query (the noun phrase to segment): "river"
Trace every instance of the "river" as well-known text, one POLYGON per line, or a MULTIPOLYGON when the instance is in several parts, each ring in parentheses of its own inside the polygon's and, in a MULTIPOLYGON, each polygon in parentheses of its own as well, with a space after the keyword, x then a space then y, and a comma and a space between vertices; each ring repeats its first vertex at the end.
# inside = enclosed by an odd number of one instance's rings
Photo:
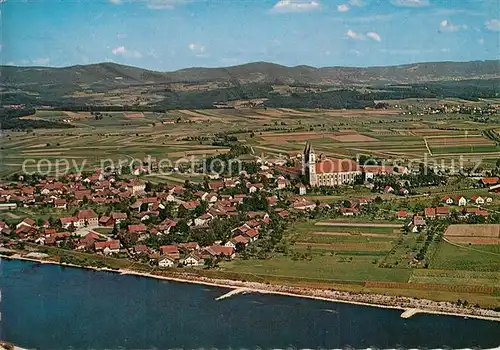
POLYGON ((237 295, 218 301, 214 299, 226 293, 229 289, 166 281, 143 277, 13 260, 0 260, 0 285, 2 293, 1 304, 0 339, 26 348, 49 349, 114 349, 118 348, 133 349, 208 348, 226 349, 254 348, 337 348, 349 346, 356 348, 376 347, 380 348, 411 347, 444 348, 495 347, 500 345, 500 322, 496 322, 450 316, 418 314, 408 319, 401 319, 401 311, 292 297, 254 293, 237 295))

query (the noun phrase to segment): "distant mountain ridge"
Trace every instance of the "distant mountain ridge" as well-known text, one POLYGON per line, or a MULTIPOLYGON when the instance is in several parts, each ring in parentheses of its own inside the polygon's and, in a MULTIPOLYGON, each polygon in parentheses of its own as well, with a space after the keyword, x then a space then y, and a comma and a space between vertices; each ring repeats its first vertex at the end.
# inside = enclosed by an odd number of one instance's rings
POLYGON ((41 86, 56 87, 69 91, 98 87, 106 89, 135 85, 185 83, 216 83, 231 86, 259 83, 265 83, 291 85, 341 85, 364 84, 368 85, 383 84, 407 84, 434 81, 477 79, 493 79, 500 78, 500 60, 453 62, 435 62, 408 64, 395 66, 359 68, 351 67, 332 67, 316 68, 308 66, 299 66, 291 67, 265 62, 257 62, 222 68, 190 68, 169 72, 158 72, 140 68, 112 63, 104 63, 85 65, 79 65, 61 68, 1 66, 1 84, 4 89, 16 87, 28 90, 41 86))

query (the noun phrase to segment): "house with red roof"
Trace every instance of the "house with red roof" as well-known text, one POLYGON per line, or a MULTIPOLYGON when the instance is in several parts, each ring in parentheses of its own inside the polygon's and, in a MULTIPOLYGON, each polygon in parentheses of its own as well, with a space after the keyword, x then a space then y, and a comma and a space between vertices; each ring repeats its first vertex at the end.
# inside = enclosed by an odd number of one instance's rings
POLYGON ((458 204, 460 206, 466 206, 467 204, 467 199, 465 197, 461 196, 457 196, 455 199, 455 200, 458 204))
POLYGON ((232 260, 235 256, 235 251, 233 247, 230 247, 222 246, 218 244, 214 244, 204 249, 203 252, 205 256, 215 258, 220 258, 232 260))
POLYGON ((401 210, 397 212, 397 217, 399 220, 403 220, 408 218, 408 212, 403 210, 401 210))
POLYGON ((169 255, 164 255, 159 258, 157 262, 158 266, 164 268, 168 268, 175 267, 176 265, 176 259, 169 255))
POLYGON ((23 238, 30 237, 36 235, 37 231, 36 228, 24 225, 22 225, 17 228, 16 231, 16 235, 20 237, 18 238, 23 238))
POLYGON ((418 227, 419 226, 425 226, 426 224, 426 223, 425 219, 421 216, 415 215, 413 218, 413 225, 418 227))
POLYGON ((98 222, 100 226, 109 227, 113 227, 115 224, 115 222, 111 217, 107 216, 102 216, 99 220, 98 222))
POLYGON ((199 206, 200 204, 201 203, 197 200, 192 200, 194 201, 185 202, 181 204, 181 207, 186 210, 192 210, 199 206))
POLYGON ((436 210, 435 208, 431 208, 427 207, 426 209, 425 207, 424 213, 426 218, 435 218, 436 216, 436 210))
POLYGON ((87 249, 91 249, 95 246, 94 245, 95 242, 100 240, 102 238, 94 232, 90 232, 86 234, 84 238, 80 240, 76 247, 77 250, 87 249))
POLYGON ((264 187, 262 183, 258 183, 252 184, 253 183, 248 183, 246 186, 249 192, 250 193, 254 193, 258 191, 258 190, 262 190, 264 187))
POLYGON ((208 185, 208 186, 211 191, 216 191, 217 193, 220 189, 224 188, 224 181, 219 181, 215 182, 210 182, 208 185))
POLYGON ((246 247, 249 244, 250 240, 248 237, 241 235, 237 235, 229 240, 224 246, 229 247, 233 247, 231 248, 236 249, 237 245, 240 244, 241 244, 246 247))
POLYGON ((204 259, 200 253, 200 252, 195 251, 197 252, 191 252, 184 260, 184 264, 188 266, 197 266, 204 265, 204 259))
POLYGON ((127 232, 133 234, 141 234, 146 232, 147 231, 147 227, 143 224, 134 224, 132 225, 128 225, 127 232))
POLYGON ((200 249, 200 247, 198 243, 196 242, 188 242, 186 243, 181 243, 177 244, 178 248, 183 249, 190 252, 195 251, 200 249))
POLYGON ((290 213, 288 212, 290 211, 284 210, 280 210, 275 213, 282 218, 288 217, 290 213))
POLYGON ((118 240, 107 240, 109 241, 95 242, 94 244, 94 248, 96 252, 101 252, 106 255, 114 254, 119 253, 120 247, 120 241, 118 240))
POLYGON ((175 227, 177 223, 174 221, 168 218, 167 218, 164 220, 159 224, 158 223, 157 229, 163 234, 169 234, 172 227, 175 227))
POLYGON ((444 217, 449 215, 449 207, 436 207, 435 210, 436 216, 440 217, 444 217))
POLYGON ((499 183, 499 177, 485 177, 480 180, 481 184, 486 187, 487 186, 491 186, 495 185, 499 183))
POLYGON ((162 256, 166 255, 172 258, 176 261, 178 261, 180 258, 180 253, 177 246, 175 245, 162 245, 164 246, 160 246, 160 253, 162 256))
POLYGON ((313 210, 316 206, 317 205, 313 202, 305 200, 301 201, 297 201, 293 203, 292 204, 292 208, 296 210, 313 210))
POLYGON ((480 196, 474 195, 471 199, 471 201, 478 205, 481 205, 485 203, 485 199, 484 198, 480 196))
POLYGON ((208 212, 207 212, 194 219, 194 225, 197 226, 205 225, 213 219, 213 215, 208 212))
POLYGON ((282 177, 279 177, 276 182, 277 184, 277 190, 286 188, 289 184, 289 181, 282 177))
POLYGON ((62 228, 67 229, 72 225, 75 226, 75 222, 76 222, 79 220, 75 217, 63 217, 59 219, 59 220, 61 224, 62 228))
POLYGON ((54 199, 53 203, 55 208, 60 209, 66 209, 67 207, 67 201, 64 199, 54 199))
POLYGON ((250 229, 246 231, 240 236, 247 237, 250 242, 252 242, 258 239, 259 231, 256 229, 250 229))
POLYGON ((111 211, 110 216, 115 222, 118 225, 122 222, 128 219, 126 218, 128 217, 126 213, 118 212, 112 212, 111 211))
POLYGON ((91 209, 85 209, 77 212, 76 216, 77 220, 78 221, 74 222, 75 227, 79 228, 87 226, 98 226, 98 215, 91 209))
POLYGON ((451 205, 455 202, 454 201, 453 198, 449 197, 450 196, 447 196, 443 197, 443 200, 446 204, 451 205))
POLYGON ((141 245, 143 244, 139 245, 135 245, 133 248, 133 253, 136 254, 144 254, 149 255, 150 251, 149 248, 145 245, 141 245))
POLYGON ((36 223, 33 219, 29 218, 26 218, 21 221, 21 222, 16 225, 16 229, 18 229, 22 226, 25 226, 31 228, 36 228, 36 223))

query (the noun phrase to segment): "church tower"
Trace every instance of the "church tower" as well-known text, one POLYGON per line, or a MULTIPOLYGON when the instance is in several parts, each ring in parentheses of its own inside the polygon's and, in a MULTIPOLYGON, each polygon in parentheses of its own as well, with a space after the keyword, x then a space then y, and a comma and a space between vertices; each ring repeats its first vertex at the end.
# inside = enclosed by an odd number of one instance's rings
POLYGON ((304 176, 305 174, 308 178, 308 182, 310 186, 317 186, 316 167, 316 156, 313 148, 311 144, 307 142, 303 152, 303 167, 302 171, 304 176))
POLYGON ((310 145, 308 154, 309 158, 308 160, 309 168, 308 166, 309 172, 309 185, 313 187, 317 185, 316 166, 316 158, 314 150, 312 146, 313 145, 310 145))

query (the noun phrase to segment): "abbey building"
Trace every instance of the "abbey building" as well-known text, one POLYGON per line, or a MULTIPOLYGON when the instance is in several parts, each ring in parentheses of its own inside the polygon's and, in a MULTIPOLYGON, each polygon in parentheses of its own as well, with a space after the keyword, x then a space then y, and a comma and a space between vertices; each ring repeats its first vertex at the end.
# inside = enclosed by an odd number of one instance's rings
POLYGON ((318 186, 336 186, 354 183, 357 177, 363 174, 359 165, 354 161, 350 159, 318 159, 311 144, 307 142, 303 152, 302 160, 303 160, 302 172, 308 179, 308 184, 313 187, 318 186))

